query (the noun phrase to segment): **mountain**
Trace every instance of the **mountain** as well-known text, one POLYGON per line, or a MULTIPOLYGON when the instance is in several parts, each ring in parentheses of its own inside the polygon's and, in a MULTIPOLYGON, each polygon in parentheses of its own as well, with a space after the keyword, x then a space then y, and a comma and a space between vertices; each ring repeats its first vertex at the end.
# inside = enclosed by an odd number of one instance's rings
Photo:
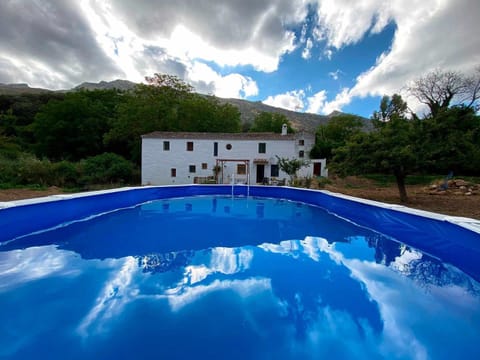
POLYGON ((108 82, 104 81, 100 81, 99 83, 85 82, 73 88, 72 90, 108 90, 112 89, 125 90, 131 90, 135 87, 136 83, 126 80, 117 79, 113 81, 108 82))
MULTIPOLYGON (((242 123, 252 123, 257 115, 262 112, 271 112, 285 115, 291 123, 293 128, 310 132, 314 132, 320 124, 326 124, 332 117, 344 114, 336 110, 329 115, 322 115, 292 111, 267 105, 259 101, 255 102, 245 100, 229 98, 215 98, 222 104, 228 103, 237 107, 240 111, 242 123)), ((136 83, 125 80, 118 79, 110 82, 105 81, 101 81, 97 83, 85 82, 69 90, 61 90, 56 92, 63 92, 85 90, 93 90, 116 89, 128 91, 134 88, 136 83)), ((0 95, 15 94, 26 94, 53 93, 54 91, 38 88, 32 88, 27 84, 4 84, 0 83, 0 95)), ((365 128, 371 128, 370 120, 364 118, 365 128)))
POLYGON ((12 84, 6 84, 0 83, 0 95, 15 95, 28 93, 31 94, 50 93, 53 91, 49 90, 40 88, 33 88, 29 87, 29 85, 24 83, 12 84))
POLYGON ((286 116, 291 123, 293 128, 298 130, 315 131, 318 126, 322 124, 326 124, 331 119, 332 115, 321 115, 309 113, 304 113, 292 111, 267 105, 259 101, 255 102, 238 99, 229 99, 217 98, 220 103, 228 103, 237 107, 241 114, 242 123, 252 123, 257 115, 262 112, 268 112, 281 114, 286 116))

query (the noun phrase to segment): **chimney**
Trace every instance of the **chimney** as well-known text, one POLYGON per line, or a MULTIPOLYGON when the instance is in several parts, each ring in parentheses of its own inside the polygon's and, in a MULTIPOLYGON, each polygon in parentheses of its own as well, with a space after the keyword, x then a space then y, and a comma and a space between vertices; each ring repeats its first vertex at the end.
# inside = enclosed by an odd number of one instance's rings
POLYGON ((282 130, 281 134, 282 136, 287 135, 287 131, 288 129, 286 124, 283 124, 282 126, 282 130))

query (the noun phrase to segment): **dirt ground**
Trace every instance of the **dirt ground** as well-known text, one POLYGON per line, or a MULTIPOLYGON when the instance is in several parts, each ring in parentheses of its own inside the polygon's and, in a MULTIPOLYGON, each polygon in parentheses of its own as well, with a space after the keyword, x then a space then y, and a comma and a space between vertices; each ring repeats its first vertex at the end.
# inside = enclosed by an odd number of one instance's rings
MULTIPOLYGON (((468 196, 451 188, 446 191, 433 191, 429 186, 421 185, 407 185, 407 194, 409 198, 409 203, 401 204, 413 208, 425 210, 443 214, 480 219, 480 192, 477 191, 468 196)), ((348 177, 344 179, 334 179, 331 184, 325 185, 325 190, 377 201, 395 204, 400 204, 398 189, 395 184, 386 187, 375 185, 374 182, 367 179, 354 177, 348 177)))
MULTIPOLYGON (((470 196, 451 190, 436 192, 423 185, 406 186, 409 199, 409 203, 403 205, 414 208, 445 214, 455 216, 459 216, 472 218, 480 220, 480 192, 476 191, 470 196)), ((344 179, 331 179, 331 184, 326 185, 324 189, 330 191, 358 197, 368 199, 389 203, 399 204, 398 188, 394 185, 390 186, 378 186, 372 181, 367 179, 354 177, 348 177, 344 179)), ((51 187, 45 190, 13 189, 0 190, 0 202, 39 197, 63 193, 61 188, 51 187)))

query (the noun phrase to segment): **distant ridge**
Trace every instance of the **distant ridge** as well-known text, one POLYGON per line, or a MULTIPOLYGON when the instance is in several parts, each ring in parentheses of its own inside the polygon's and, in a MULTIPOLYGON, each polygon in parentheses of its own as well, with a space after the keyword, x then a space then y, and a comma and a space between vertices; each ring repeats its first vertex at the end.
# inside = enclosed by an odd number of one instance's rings
POLYGON ((113 81, 108 82, 104 81, 100 81, 99 83, 85 82, 73 88, 72 90, 108 90, 112 89, 125 90, 132 90, 136 85, 136 83, 126 80, 117 79, 113 81))
POLYGON ((40 88, 33 88, 29 87, 29 85, 24 83, 6 84, 0 83, 0 94, 6 95, 11 94, 20 94, 29 93, 33 94, 46 93, 50 93, 54 91, 40 88))
POLYGON ((319 125, 325 124, 330 120, 331 116, 308 113, 297 112, 281 108, 270 106, 258 101, 254 102, 245 100, 228 98, 230 99, 217 98, 222 103, 228 103, 238 107, 241 114, 242 123, 252 123, 257 115, 262 112, 270 112, 284 115, 292 123, 292 127, 298 130, 303 130, 311 132, 316 130, 319 125))
MULTIPOLYGON (((333 117, 344 114, 338 111, 335 111, 328 115, 322 115, 307 113, 297 112, 264 104, 258 101, 254 102, 246 100, 227 98, 221 98, 215 97, 219 102, 223 104, 227 103, 237 107, 240 111, 242 123, 252 123, 257 115, 262 112, 268 112, 282 114, 291 122, 293 128, 310 132, 315 132, 319 125, 326 124, 333 117)), ((118 79, 110 82, 105 81, 101 81, 97 83, 85 82, 69 90, 63 90, 55 91, 38 88, 32 88, 27 84, 4 84, 0 83, 0 95, 17 94, 63 93, 71 91, 88 90, 99 90, 116 89, 125 91, 132 90, 137 84, 127 80, 118 79)), ((371 122, 367 119, 363 118, 366 129, 371 128, 371 122)))

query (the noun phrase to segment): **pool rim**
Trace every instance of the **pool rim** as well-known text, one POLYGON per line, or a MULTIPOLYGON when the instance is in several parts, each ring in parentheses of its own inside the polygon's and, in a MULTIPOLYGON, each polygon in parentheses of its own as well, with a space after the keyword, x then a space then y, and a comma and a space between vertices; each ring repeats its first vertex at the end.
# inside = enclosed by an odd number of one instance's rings
MULTIPOLYGON (((322 190, 299 188, 285 186, 275 188, 295 190, 306 192, 321 193, 334 198, 346 200, 361 204, 422 217, 439 221, 444 221, 462 227, 475 233, 480 234, 480 220, 467 217, 453 216, 440 213, 417 209, 398 204, 393 204, 351 196, 326 190, 322 190)), ((179 184, 175 185, 130 186, 118 188, 83 192, 68 194, 58 194, 26 199, 0 202, 0 217, 4 209, 33 205, 65 200, 71 200, 102 195, 121 193, 127 191, 131 191, 145 189, 163 189, 183 187, 216 187, 225 189, 231 189, 232 185, 179 184)), ((261 188, 265 186, 257 186, 235 185, 234 188, 243 188, 248 192, 248 188, 261 188)), ((236 194, 233 196, 245 196, 247 195, 236 194)), ((228 195, 223 192, 221 195, 228 195)), ((194 195, 184 195, 187 196, 196 196, 194 195)), ((319 204, 310 204, 314 206, 319 204)))

